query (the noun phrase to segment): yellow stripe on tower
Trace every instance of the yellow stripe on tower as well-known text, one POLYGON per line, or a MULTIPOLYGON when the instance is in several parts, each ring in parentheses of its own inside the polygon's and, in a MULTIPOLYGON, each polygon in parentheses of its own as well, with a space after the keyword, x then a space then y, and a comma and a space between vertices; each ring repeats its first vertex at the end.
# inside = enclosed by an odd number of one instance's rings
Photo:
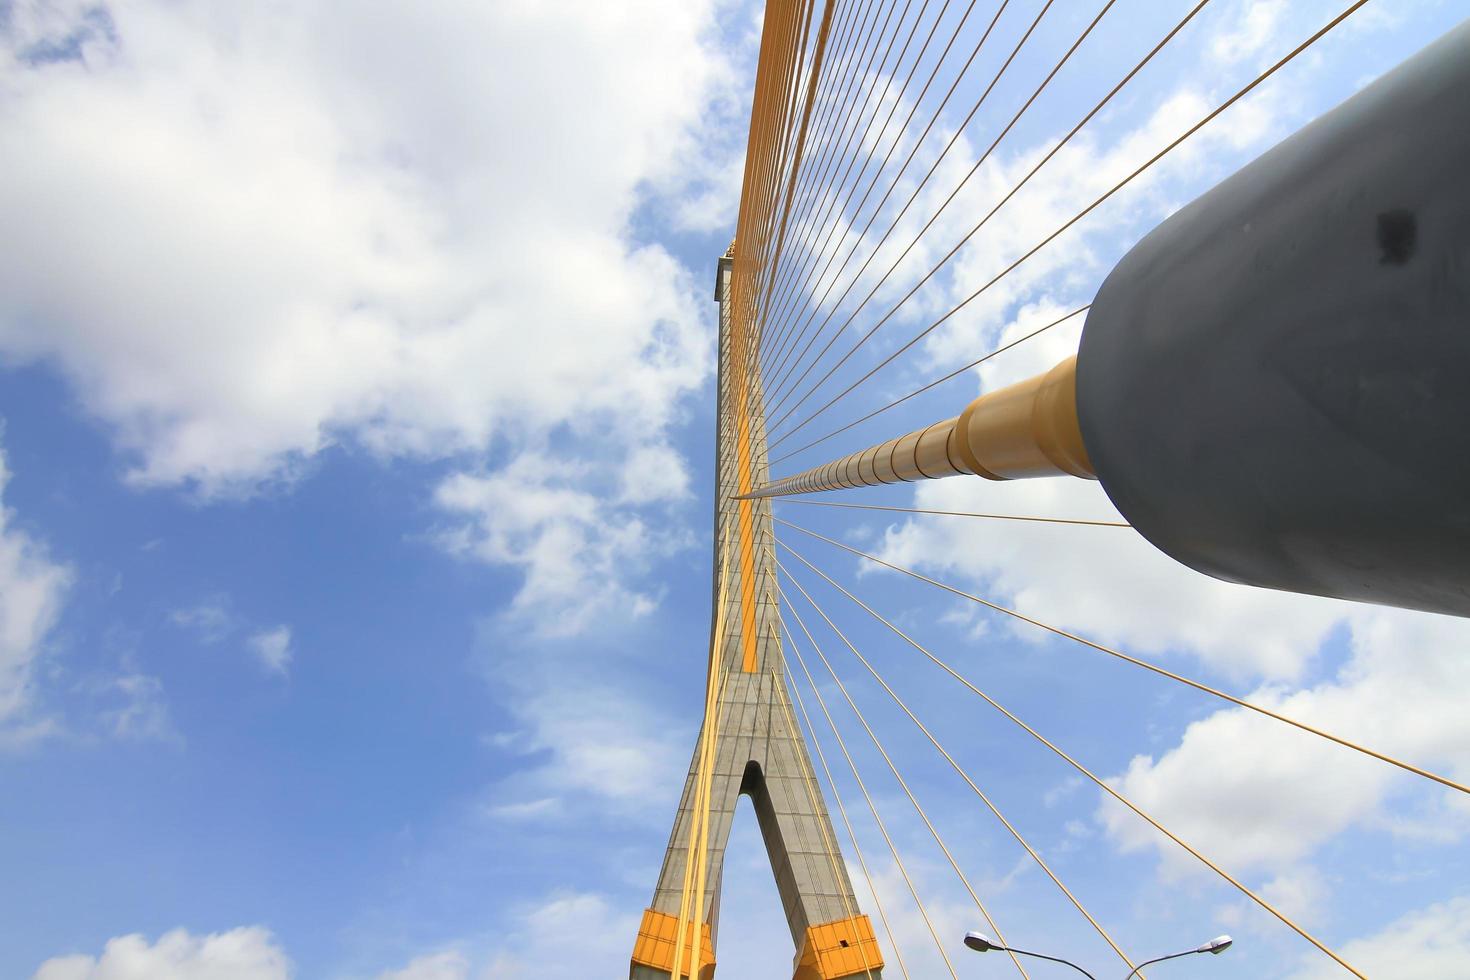
MULTIPOLYGON (((742 670, 750 674, 757 670, 756 592, 753 529, 753 500, 743 499, 738 501, 738 524, 740 548, 742 670)), ((742 398, 737 447, 739 471, 739 487, 742 495, 750 492, 749 445, 749 421, 742 398)))
MULTIPOLYGON (((739 499, 737 505, 737 539, 740 579, 742 670, 748 674, 758 671, 755 563, 754 519, 753 500, 739 499)), ((735 327, 731 352, 736 365, 734 374, 736 401, 737 454, 736 471, 738 495, 743 497, 753 490, 750 403, 750 372, 746 364, 752 353, 744 332, 751 326, 742 318, 731 325, 735 327)))

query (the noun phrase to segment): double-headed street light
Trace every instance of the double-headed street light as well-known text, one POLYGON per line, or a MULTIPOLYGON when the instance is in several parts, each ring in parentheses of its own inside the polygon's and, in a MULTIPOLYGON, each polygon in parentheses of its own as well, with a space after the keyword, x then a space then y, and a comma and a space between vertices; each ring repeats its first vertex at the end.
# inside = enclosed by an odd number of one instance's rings
MULTIPOLYGON (((1043 959, 1067 965, 1093 980, 1097 979, 1077 964, 1061 958, 997 944, 980 932, 968 932, 964 940, 966 946, 977 952, 1001 951, 1043 959)), ((1233 941, 1229 935, 1222 935, 1192 949, 1155 958, 1141 963, 1130 972, 1123 980, 1131 980, 1143 967, 1166 960, 1202 953, 1219 954, 1232 945, 1233 941)))

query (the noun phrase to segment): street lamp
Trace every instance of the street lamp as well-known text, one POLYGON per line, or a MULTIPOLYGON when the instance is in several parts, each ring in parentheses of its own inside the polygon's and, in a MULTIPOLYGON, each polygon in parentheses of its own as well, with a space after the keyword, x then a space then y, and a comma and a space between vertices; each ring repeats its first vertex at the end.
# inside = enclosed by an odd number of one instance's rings
POLYGON ((1217 955, 1232 945, 1233 941, 1229 935, 1221 935, 1193 949, 1163 956, 1141 963, 1124 980, 1128 980, 1144 967, 1161 961, 1195 954, 1206 953, 1217 955))
MULTIPOLYGON (((977 952, 1001 951, 1043 959, 1067 965, 1093 980, 1097 980, 1092 975, 1076 964, 1061 958, 1005 946, 995 943, 981 932, 968 932, 964 940, 966 946, 977 952)), ((1233 941, 1229 935, 1222 935, 1190 950, 1158 957, 1141 963, 1131 971, 1123 980, 1131 980, 1143 967, 1166 960, 1202 953, 1219 954, 1232 945, 1233 941)))

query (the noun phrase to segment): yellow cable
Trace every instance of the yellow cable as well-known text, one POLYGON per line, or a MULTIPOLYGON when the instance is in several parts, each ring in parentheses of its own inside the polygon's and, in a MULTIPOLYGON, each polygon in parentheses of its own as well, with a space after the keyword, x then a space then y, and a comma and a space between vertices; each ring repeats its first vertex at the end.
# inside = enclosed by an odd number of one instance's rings
MULTIPOLYGON (((772 349, 779 349, 781 326, 790 318, 783 316, 798 298, 798 282, 805 287, 810 264, 820 259, 816 238, 827 231, 827 238, 835 224, 828 221, 859 155, 849 151, 857 134, 857 126, 845 126, 839 132, 842 138, 840 148, 834 133, 818 139, 823 146, 820 162, 821 174, 818 185, 804 195, 802 208, 794 218, 805 229, 798 244, 804 256, 781 273, 768 317, 775 318, 777 332, 772 349), (846 162, 840 175, 833 176, 833 171, 845 158, 846 162)), ((843 92, 851 92, 844 104, 843 124, 850 120, 852 101, 861 93, 863 103, 872 106, 872 112, 856 145, 859 149, 870 142, 869 137, 883 105, 890 105, 890 117, 903 99, 888 100, 897 70, 916 34, 931 0, 924 0, 891 71, 884 69, 913 1, 905 0, 893 35, 889 38, 877 71, 872 70, 875 51, 871 46, 865 49, 867 64, 855 74, 875 81, 865 92, 861 84, 853 85, 849 74, 843 92), (878 79, 884 80, 883 90, 874 98, 878 79)), ((879 40, 885 35, 896 4, 895 0, 888 4, 888 14, 874 39, 879 40)), ((860 122, 868 112, 863 106, 857 117, 860 122)), ((868 165, 866 158, 858 179, 868 165)))
POLYGON ((953 587, 786 521, 773 516, 772 520, 876 563, 1045 630, 1154 673, 1358 752, 1463 793, 1470 794, 1470 788, 1453 780, 1237 697, 1164 668, 1041 621, 1009 608, 953 587))
POLYGON ((932 661, 1051 750, 1080 773, 1223 878, 1257 904, 1350 972, 1364 980, 1365 976, 1335 952, 1302 928, 1260 896, 1173 833, 1122 795, 1104 780, 1097 776, 996 701, 893 624, 853 596, 854 600, 877 619, 932 661))
MULTIPOLYGON (((1131 969, 1136 965, 1054 872, 1046 862, 1001 812, 892 689, 866 658, 862 656, 788 570, 787 575, 828 624, 899 706, 972 789, 990 811, 1004 826, 1089 923, 1131 969)), ((792 554, 854 601, 862 602, 809 563, 793 550, 792 554)), ((997 927, 997 933, 1001 941, 1006 942, 997 927)))
MULTIPOLYGON (((1117 0, 1106 0, 1099 11, 1007 124, 1002 129, 957 185, 865 297, 838 328, 832 339, 802 375, 772 408, 774 412, 796 391, 801 382, 816 365, 870 300, 879 293, 882 286, 959 194, 964 187, 1021 119, 1114 4, 1117 0)), ((954 127, 951 137, 914 189, 855 276, 848 289, 857 284, 889 236, 901 223, 909 208, 968 127, 983 104, 1052 6, 1053 0, 1046 0, 1033 21, 969 113, 954 127)), ((772 427, 779 427, 811 395, 809 390, 772 427)), ((840 359, 812 388, 820 387, 851 355, 851 351, 840 359)), ((899 302, 900 307, 929 279, 927 274, 899 302)), ((846 290, 831 312, 836 313, 846 295, 846 290)), ((882 325, 886 316, 870 329, 868 336, 882 325)))
POLYGON ((715 734, 710 737, 706 770, 704 775, 703 803, 700 815, 699 844, 695 897, 692 908, 694 929, 690 939, 695 947, 691 950, 690 965, 690 977, 697 976, 702 948, 702 930, 705 922, 704 911, 704 901, 709 861, 709 826, 712 784, 716 759, 716 743, 722 703, 728 671, 722 677, 719 693, 714 709, 715 734))
MULTIPOLYGON (((828 199, 828 192, 833 185, 830 180, 826 181, 820 199, 828 202, 819 219, 809 220, 815 207, 820 205, 815 192, 806 195, 801 210, 796 216, 797 225, 807 225, 798 244, 807 257, 799 261, 799 270, 789 264, 786 272, 774 269, 772 276, 782 275, 783 279, 777 282, 777 289, 764 316, 767 321, 775 319, 773 349, 779 350, 785 331, 787 317, 783 316, 790 307, 790 302, 794 297, 793 288, 796 281, 807 270, 809 261, 814 257, 819 257, 820 250, 813 250, 813 234, 819 234, 834 206, 853 163, 859 158, 855 155, 847 154, 848 163, 840 177, 835 181, 839 192, 828 199), (794 269, 795 275, 788 274, 794 269)), ((830 167, 843 157, 851 144, 855 130, 848 128, 839 151, 835 154, 831 152, 837 145, 836 139, 820 136, 817 144, 822 145, 820 165, 823 179, 830 171, 830 167)), ((863 145, 872 129, 874 122, 894 79, 894 73, 880 70, 876 75, 886 79, 882 95, 876 101, 872 97, 872 89, 868 91, 862 102, 873 105, 873 115, 869 121, 857 146, 863 145)), ((894 67, 896 71, 916 33, 931 0, 923 0, 923 4, 894 67)), ((879 32, 879 40, 886 30, 888 21, 892 15, 894 3, 890 2, 888 16, 879 32)), ((890 102, 889 121, 902 99, 900 91, 900 98, 890 102)), ((896 34, 890 39, 881 64, 887 64, 887 55, 896 39, 896 34)), ((905 0, 903 12, 900 16, 899 28, 906 17, 911 0, 905 0)), ((852 95, 857 95, 861 91, 862 85, 852 86, 852 95)), ((859 74, 865 77, 870 73, 865 67, 859 74)), ((943 0, 946 8, 951 0, 943 0)), ((803 190, 809 185, 803 180, 803 190)), ((869 69, 871 66, 871 54, 869 54, 869 69)), ((847 106, 853 101, 849 97, 847 106)), ((934 27, 939 26, 937 18, 934 27)), ((852 199, 850 190, 848 200, 852 199)))
MULTIPOLYGON (((691 910, 690 906, 693 868, 695 860, 703 869, 705 854, 698 848, 702 842, 699 825, 701 812, 708 807, 708 791, 705 776, 718 713, 718 702, 714 700, 716 690, 723 691, 723 656, 727 574, 728 568, 728 534, 720 543, 720 574, 708 667, 704 722, 701 733, 699 760, 696 770, 696 787, 690 815, 690 825, 674 949, 672 980, 678 980, 684 952, 686 926, 692 916, 696 919, 696 930, 702 923, 702 894, 691 910)), ((698 960, 699 940, 695 939, 691 961, 698 960)))
MULTIPOLYGON (((793 643, 792 650, 797 656, 798 662, 845 758, 885 841, 925 923, 952 977, 958 980, 954 968, 912 881, 857 768, 814 680, 800 652, 793 643)), ((820 648, 799 614, 788 599, 787 603, 808 641, 815 650, 820 648)))
MULTIPOLYGON (((868 197, 876 186, 894 151, 903 143, 909 143, 911 147, 903 162, 899 165, 887 187, 844 257, 823 293, 803 320, 801 332, 787 349, 787 356, 796 349, 796 344, 810 326, 831 291, 839 281, 859 246, 869 240, 868 232, 875 220, 886 212, 885 206, 893 192, 899 188, 903 175, 921 148, 926 145, 929 134, 940 119, 945 108, 972 66, 1008 5, 1009 0, 1002 0, 982 35, 961 67, 917 138, 907 140, 903 138, 916 111, 923 102, 924 98, 975 6, 972 0, 955 26, 949 40, 933 66, 927 79, 904 121, 898 129, 893 143, 871 179, 862 199, 854 210, 854 220, 846 225, 850 230, 868 197)), ((773 408, 778 408, 807 375, 816 362, 809 366, 797 379, 788 386, 788 380, 796 369, 851 290, 861 279, 863 270, 859 270, 835 303, 833 310, 822 322, 783 373, 777 367, 772 374, 777 375, 772 392, 773 396, 779 394, 784 387, 788 393, 781 396, 773 408)), ((825 279, 832 260, 840 249, 840 245, 834 250, 815 281, 819 283, 825 279)), ((880 239, 875 248, 880 248, 891 232, 892 227, 880 239)), ((830 343, 817 358, 817 362, 830 347, 830 343)), ((806 281, 812 281, 809 274, 806 281)), ((1045 6, 1050 7, 1051 0, 1045 6)), ((912 198, 905 207, 912 203, 912 198)))
MULTIPOLYGON (((1007 945, 1004 933, 970 883, 946 844, 878 738, 823 652, 817 647, 816 652, 846 701, 893 774, 904 793, 959 878, 963 886, 1001 943, 1007 945)), ((810 595, 787 571, 787 576, 850 650, 862 660, 861 656, 810 595)), ((1023 977, 1030 978, 1016 954, 1012 951, 1009 956, 1023 977)))
MULTIPOLYGON (((839 887, 846 876, 840 867, 837 857, 837 847, 829 819, 822 819, 818 798, 815 791, 816 777, 804 753, 798 753, 803 757, 802 782, 806 789, 811 810, 820 827, 823 847, 829 860, 834 882, 839 887)), ((788 699, 784 697, 784 686, 775 667, 771 667, 769 672, 773 680, 774 689, 781 704, 793 742, 798 736, 799 730, 788 699)), ((841 894, 845 918, 850 920, 856 917, 857 911, 853 903, 853 897, 844 889, 841 894)), ((871 964, 864 944, 859 942, 858 947, 867 980, 873 980, 871 964)), ((772 622, 771 629, 775 634, 775 626, 772 622)))
POLYGON ((887 403, 859 418, 835 429, 818 438, 784 454, 770 462, 779 463, 826 441, 952 379, 1064 322, 1090 310, 1091 304, 1089 303, 988 352, 980 357, 906 394, 887 403))
MULTIPOLYGON (((890 353, 872 369, 776 439, 771 445, 778 445, 866 381, 1038 252, 1108 200, 1121 189, 1262 83, 1366 4, 1367 0, 1357 1, 1197 122, 1182 134, 1004 269, 910 339, 890 353)), ((830 373, 808 389, 802 400, 811 395, 830 377, 830 373)), ((790 410, 773 424, 772 428, 779 428, 794 409, 790 410)), ((858 348, 849 349, 849 355, 858 348)))
MULTIPOLYGON (((905 963, 888 920, 879 894, 874 885, 861 848, 854 832, 823 750, 793 674, 787 688, 795 697, 807 729, 812 735, 812 741, 846 830, 888 939, 890 947, 893 951, 905 980, 909 978, 905 963)), ((790 674, 789 665, 783 664, 790 674)), ((795 646, 793 641, 791 647, 795 653, 795 646)))

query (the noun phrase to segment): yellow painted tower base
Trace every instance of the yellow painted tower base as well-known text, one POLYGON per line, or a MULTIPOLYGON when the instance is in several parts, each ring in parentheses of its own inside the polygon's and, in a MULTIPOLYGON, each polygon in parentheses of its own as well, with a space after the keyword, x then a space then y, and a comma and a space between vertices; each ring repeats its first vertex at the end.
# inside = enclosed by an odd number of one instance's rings
POLYGON ((685 923, 684 952, 678 978, 673 978, 675 940, 678 928, 677 917, 650 909, 645 909, 631 960, 633 967, 647 967, 668 975, 674 980, 692 977, 698 980, 713 980, 715 961, 709 922, 704 923, 700 934, 697 971, 691 962, 694 939, 694 923, 690 921, 685 923))
POLYGON ((798 955, 793 980, 833 980, 877 974, 884 964, 869 918, 864 914, 812 927, 807 932, 801 951, 798 955))

